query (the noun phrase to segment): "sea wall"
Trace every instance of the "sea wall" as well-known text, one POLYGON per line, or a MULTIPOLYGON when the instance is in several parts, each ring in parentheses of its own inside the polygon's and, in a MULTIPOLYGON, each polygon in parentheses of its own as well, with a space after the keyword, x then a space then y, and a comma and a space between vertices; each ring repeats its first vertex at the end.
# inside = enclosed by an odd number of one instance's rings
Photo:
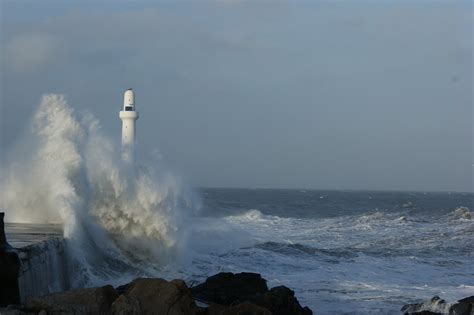
POLYGON ((65 239, 60 238, 54 238, 27 246, 22 248, 16 249, 20 262, 20 267, 18 281, 20 296, 20 300, 23 304, 29 297, 37 296, 69 289, 69 277, 67 268, 66 247, 65 239))
POLYGON ((60 237, 53 237, 22 247, 14 248, 8 244, 6 239, 3 219, 4 214, 0 212, 0 306, 3 305, 24 303, 28 298, 65 290, 70 288, 69 276, 67 266, 66 243, 64 239, 60 237))

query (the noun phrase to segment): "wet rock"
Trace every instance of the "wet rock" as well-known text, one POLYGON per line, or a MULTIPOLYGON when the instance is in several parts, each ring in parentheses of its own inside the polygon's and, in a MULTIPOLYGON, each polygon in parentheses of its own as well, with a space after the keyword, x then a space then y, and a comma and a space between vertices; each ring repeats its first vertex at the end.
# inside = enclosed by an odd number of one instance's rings
POLYGON ((169 315, 196 314, 197 308, 190 291, 182 280, 174 280, 170 282, 163 279, 150 279, 141 278, 133 280, 126 288, 125 291, 112 305, 111 310, 113 314, 165 314, 169 315))
POLYGON ((29 314, 27 313, 23 312, 19 310, 13 309, 11 309, 0 307, 0 314, 3 315, 20 315, 29 314))
POLYGON ((236 305, 230 306, 221 305, 215 304, 210 306, 207 310, 206 315, 272 315, 272 312, 265 308, 248 302, 244 302, 236 305))
POLYGON ((249 301, 255 304, 266 308, 271 311, 272 315, 287 315, 291 314, 296 315, 312 315, 312 311, 307 307, 302 307, 294 295, 294 291, 284 286, 279 286, 273 288, 267 292, 257 294, 250 298, 249 301))
POLYGON ((10 306, 3 308, 4 307, 0 307, 0 314, 3 315, 31 315, 35 314, 36 315, 36 313, 29 313, 20 307, 18 307, 15 305, 8 305, 10 306))
POLYGON ((108 285, 103 287, 82 289, 57 293, 29 299, 26 304, 26 309, 37 312, 44 310, 49 314, 110 314, 110 307, 118 295, 112 286, 108 285))
POLYGON ((203 283, 191 289, 195 297, 204 301, 216 303, 218 304, 229 305, 237 301, 244 301, 248 298, 258 293, 265 293, 268 289, 265 278, 264 280, 260 274, 252 273, 239 273, 235 274, 231 273, 220 273, 210 277, 203 283))
POLYGON ((15 304, 11 304, 4 308, 0 308, 0 315, 9 314, 13 315, 14 314, 36 314, 36 312, 29 312, 23 305, 15 304))
POLYGON ((140 303, 137 297, 122 294, 115 300, 111 307, 111 313, 114 314, 140 314, 141 310, 140 303))
POLYGON ((16 304, 20 303, 20 294, 18 280, 19 272, 21 264, 17 254, 15 252, 8 250, 0 250, 0 306, 6 306, 10 304, 16 304))
POLYGON ((115 288, 116 291, 119 295, 125 293, 128 288, 130 284, 129 282, 128 284, 122 285, 115 288))
POLYGON ((20 294, 18 282, 20 267, 20 260, 16 252, 13 251, 11 246, 7 242, 4 223, 4 213, 0 211, 0 306, 6 306, 10 304, 20 304, 20 294))
POLYGON ((192 289, 194 295, 197 299, 205 301, 209 303, 215 303, 220 305, 212 305, 208 310, 214 314, 241 314, 234 312, 241 311, 244 315, 246 307, 253 311, 248 314, 259 314, 265 310, 275 315, 311 315, 312 311, 307 307, 302 307, 294 295, 294 292, 288 288, 283 286, 276 287, 269 290, 265 280, 259 274, 251 273, 241 273, 237 274, 229 273, 221 273, 208 278, 206 282, 197 286, 192 289), (241 308, 236 308, 239 304, 241 308), (232 308, 226 307, 226 305, 232 308))
POLYGON ((440 298, 439 296, 434 296, 431 300, 425 301, 421 303, 409 304, 403 306, 401 310, 405 315, 424 314, 440 314, 445 313, 445 311, 448 306, 445 300, 440 298))
POLYGON ((0 248, 11 248, 11 247, 7 242, 5 230, 4 218, 5 214, 4 212, 0 212, 0 248))
POLYGON ((456 303, 453 304, 449 309, 449 314, 452 315, 474 315, 474 296, 471 296, 460 300, 456 303))

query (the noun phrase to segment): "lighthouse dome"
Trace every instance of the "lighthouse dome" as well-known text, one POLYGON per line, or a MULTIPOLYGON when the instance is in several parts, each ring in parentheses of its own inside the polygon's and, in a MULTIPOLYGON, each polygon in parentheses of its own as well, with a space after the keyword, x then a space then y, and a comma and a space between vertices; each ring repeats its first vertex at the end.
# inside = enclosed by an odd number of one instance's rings
MULTIPOLYGON (((132 107, 132 111, 133 110, 134 104, 134 93, 132 89, 127 89, 124 93, 124 110, 127 110, 127 107, 132 107)), ((130 110, 129 108, 128 110, 130 110)))

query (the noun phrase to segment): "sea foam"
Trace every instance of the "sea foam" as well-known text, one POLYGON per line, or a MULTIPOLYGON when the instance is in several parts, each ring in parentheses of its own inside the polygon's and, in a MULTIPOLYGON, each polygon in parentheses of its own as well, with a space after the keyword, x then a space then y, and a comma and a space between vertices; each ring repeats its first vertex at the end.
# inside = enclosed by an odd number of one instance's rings
POLYGON ((154 167, 124 163, 112 142, 101 133, 99 123, 90 113, 78 114, 69 106, 63 95, 44 95, 31 123, 31 131, 16 152, 12 153, 12 159, 2 174, 0 188, 3 193, 0 207, 6 210, 8 220, 12 222, 39 223, 60 223, 63 227, 64 235, 68 242, 68 250, 77 275, 74 280, 74 286, 89 285, 122 275, 125 269, 142 272, 140 268, 146 261, 149 268, 158 268, 174 260, 186 246, 184 223, 198 210, 199 202, 194 194, 176 177, 158 167, 154 167))

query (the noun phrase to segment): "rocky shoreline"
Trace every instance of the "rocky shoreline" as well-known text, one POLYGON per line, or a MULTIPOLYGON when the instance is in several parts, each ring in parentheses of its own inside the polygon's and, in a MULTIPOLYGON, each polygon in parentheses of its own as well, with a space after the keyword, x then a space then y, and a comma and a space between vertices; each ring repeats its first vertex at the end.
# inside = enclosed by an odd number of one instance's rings
MULTIPOLYGON (((284 286, 280 286, 269 289, 266 281, 259 273, 220 273, 210 277, 203 283, 189 288, 184 281, 177 279, 170 281, 159 278, 138 278, 125 285, 115 288, 110 285, 100 287, 80 289, 46 295, 29 299, 25 305, 10 305, 4 308, 0 308, 0 315, 15 315, 36 314, 40 315, 55 314, 149 314, 184 315, 190 314, 205 315, 313 315, 311 308, 301 306, 291 289, 284 286)), ((430 300, 414 304, 407 304, 401 308, 401 314, 412 315, 431 315, 438 314, 461 315, 474 315, 474 295, 450 304, 436 296, 430 300)))
POLYGON ((184 281, 178 279, 170 281, 158 278, 138 278, 127 284, 116 288, 109 285, 101 287, 80 289, 46 295, 29 299, 25 305, 10 305, 5 308, 0 308, 0 314, 10 315, 31 314, 154 314, 181 315, 189 314, 204 315, 231 315, 235 314, 262 315, 309 315, 313 314, 312 310, 300 305, 292 290, 284 286, 280 286, 269 289, 265 280, 257 273, 220 273, 208 278, 205 282, 193 287, 189 288, 184 281))

